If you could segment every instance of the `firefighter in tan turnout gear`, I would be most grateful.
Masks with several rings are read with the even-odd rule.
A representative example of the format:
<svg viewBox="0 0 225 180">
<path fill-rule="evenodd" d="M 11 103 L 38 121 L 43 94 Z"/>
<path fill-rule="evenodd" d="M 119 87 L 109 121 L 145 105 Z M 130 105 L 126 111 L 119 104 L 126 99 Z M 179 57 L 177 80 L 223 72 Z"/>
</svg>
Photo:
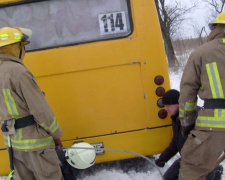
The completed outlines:
<svg viewBox="0 0 225 180">
<path fill-rule="evenodd" d="M 0 30 L 0 105 L 1 129 L 4 136 L 5 143 L 8 149 L 10 156 L 11 169 L 15 168 L 14 179 L 19 180 L 32 180 L 36 179 L 43 180 L 60 180 L 61 178 L 60 162 L 55 151 L 55 145 L 62 145 L 60 138 L 62 134 L 62 131 L 58 124 L 56 119 L 43 94 L 36 82 L 32 74 L 25 66 L 22 60 L 25 54 L 25 50 L 24 46 L 29 43 L 26 39 L 31 35 L 32 31 L 28 29 L 16 27 L 15 28 L 5 27 Z"/>
<path fill-rule="evenodd" d="M 206 43 L 195 50 L 190 56 L 183 73 L 180 88 L 180 96 L 179 101 L 180 107 L 179 114 L 183 132 L 187 134 L 190 132 L 181 152 L 182 159 L 181 160 L 181 166 L 179 176 L 180 180 L 204 180 L 206 174 L 213 170 L 217 165 L 218 159 L 225 149 L 225 11 L 216 18 L 214 22 L 210 24 L 211 32 Z M 204 102 L 204 107 L 198 113 L 198 117 L 196 112 L 197 94 Z M 194 130 L 190 131 L 192 126 L 195 122 L 195 126 Z"/>
</svg>

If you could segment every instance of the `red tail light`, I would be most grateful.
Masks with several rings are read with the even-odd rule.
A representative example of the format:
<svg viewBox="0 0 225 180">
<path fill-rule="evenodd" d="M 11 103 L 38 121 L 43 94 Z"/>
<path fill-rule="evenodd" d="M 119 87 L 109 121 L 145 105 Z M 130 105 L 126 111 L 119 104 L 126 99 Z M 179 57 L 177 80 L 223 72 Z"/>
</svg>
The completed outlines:
<svg viewBox="0 0 225 180">
<path fill-rule="evenodd" d="M 156 95 L 160 97 L 162 97 L 165 93 L 165 89 L 162 87 L 158 87 L 156 90 Z"/>
<path fill-rule="evenodd" d="M 159 75 L 160 76 L 156 76 L 154 80 L 155 84 L 158 85 L 162 85 L 164 82 L 164 78 L 163 77 Z"/>
<path fill-rule="evenodd" d="M 163 109 L 159 111 L 158 114 L 159 118 L 164 119 L 166 118 L 168 114 L 166 110 Z"/>
</svg>

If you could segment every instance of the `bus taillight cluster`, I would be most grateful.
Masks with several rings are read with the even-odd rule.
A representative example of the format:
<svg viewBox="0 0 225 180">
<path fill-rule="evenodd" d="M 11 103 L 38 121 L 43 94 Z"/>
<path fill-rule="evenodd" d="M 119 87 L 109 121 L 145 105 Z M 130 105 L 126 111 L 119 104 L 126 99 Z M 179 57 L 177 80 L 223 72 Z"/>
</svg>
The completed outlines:
<svg viewBox="0 0 225 180">
<path fill-rule="evenodd" d="M 164 78 L 162 76 L 158 75 L 159 76 L 156 76 L 154 80 L 155 84 L 159 86 L 163 84 L 164 82 Z M 156 90 L 156 94 L 158 97 L 162 97 L 165 93 L 165 89 L 162 87 L 158 87 Z M 168 115 L 166 110 L 165 109 L 161 109 L 158 113 L 158 115 L 161 119 L 165 119 L 167 116 Z M 164 106 L 164 104 L 162 102 L 162 98 L 160 98 L 157 102 L 158 107 L 163 108 Z"/>
</svg>

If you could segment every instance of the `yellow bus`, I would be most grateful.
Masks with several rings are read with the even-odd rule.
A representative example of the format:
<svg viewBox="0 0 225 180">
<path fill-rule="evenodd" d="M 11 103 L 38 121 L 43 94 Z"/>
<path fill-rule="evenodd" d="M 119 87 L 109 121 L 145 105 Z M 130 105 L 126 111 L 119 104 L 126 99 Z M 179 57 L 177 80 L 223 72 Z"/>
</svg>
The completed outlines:
<svg viewBox="0 0 225 180">
<path fill-rule="evenodd" d="M 167 62 L 159 23 L 155 7 L 154 0 L 0 0 L 0 28 L 7 26 L 13 27 L 17 26 L 29 28 L 33 31 L 24 61 L 26 66 L 32 71 L 39 85 L 45 93 L 48 101 L 54 112 L 63 131 L 62 141 L 65 147 L 70 147 L 77 141 L 84 141 L 92 144 L 96 147 L 127 150 L 146 155 L 152 155 L 162 152 L 169 144 L 172 137 L 171 121 L 166 112 L 161 100 L 163 93 L 170 88 Z M 105 162 L 136 157 L 132 154 L 104 151 L 98 150 L 96 162 Z M 9 170 L 8 156 L 2 137 L 0 137 L 0 175 L 8 174 Z"/>
</svg>

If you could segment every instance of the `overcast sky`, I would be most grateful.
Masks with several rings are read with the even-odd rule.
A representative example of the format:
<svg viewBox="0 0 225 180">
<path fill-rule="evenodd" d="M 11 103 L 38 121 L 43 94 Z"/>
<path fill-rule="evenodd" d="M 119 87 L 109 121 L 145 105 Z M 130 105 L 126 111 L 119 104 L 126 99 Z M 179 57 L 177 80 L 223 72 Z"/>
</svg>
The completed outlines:
<svg viewBox="0 0 225 180">
<path fill-rule="evenodd" d="M 185 16 L 189 19 L 188 20 L 181 28 L 183 33 L 183 36 L 190 37 L 196 37 L 196 34 L 199 34 L 196 32 L 198 28 L 199 29 L 201 30 L 204 25 L 207 32 L 208 34 L 209 32 L 208 24 L 206 21 L 208 15 L 207 12 L 209 12 L 209 5 L 201 0 L 176 0 L 180 2 L 181 2 L 183 7 L 190 6 L 192 5 L 194 1 L 197 1 L 198 5 L 197 8 L 193 9 L 193 11 L 189 14 L 188 14 Z M 193 23 L 195 25 L 196 27 L 193 27 Z"/>
</svg>

